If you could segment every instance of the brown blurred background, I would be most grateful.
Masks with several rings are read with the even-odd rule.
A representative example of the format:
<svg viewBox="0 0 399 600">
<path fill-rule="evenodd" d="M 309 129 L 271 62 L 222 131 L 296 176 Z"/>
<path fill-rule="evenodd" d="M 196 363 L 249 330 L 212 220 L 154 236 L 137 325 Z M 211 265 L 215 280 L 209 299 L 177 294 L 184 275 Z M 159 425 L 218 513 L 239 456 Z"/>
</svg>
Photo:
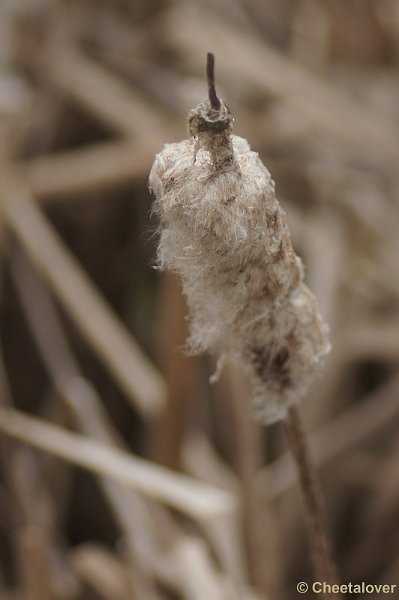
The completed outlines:
<svg viewBox="0 0 399 600">
<path fill-rule="evenodd" d="M 227 367 L 219 384 L 208 384 L 215 366 L 211 358 L 185 356 L 185 304 L 176 278 L 155 271 L 156 233 L 147 181 L 154 155 L 166 144 L 186 137 L 186 112 L 206 97 L 205 52 L 215 52 L 217 90 L 235 115 L 235 133 L 246 138 L 271 172 L 292 233 L 295 248 L 306 264 L 308 281 L 331 328 L 333 348 L 326 368 L 303 407 L 326 499 L 326 513 L 343 582 L 394 583 L 399 580 L 399 444 L 397 429 L 399 422 L 399 183 L 399 4 L 394 0 L 71 0 L 2 1 L 0 8 L 0 222 L 1 256 L 0 481 L 0 599 L 5 600 L 297 599 L 296 582 L 312 580 L 300 497 L 280 426 L 262 430 L 251 421 L 246 382 L 237 371 Z M 139 475 L 124 464 L 116 449 L 145 459 Z M 80 446 L 81 439 L 63 435 L 75 431 L 102 446 Z"/>
</svg>

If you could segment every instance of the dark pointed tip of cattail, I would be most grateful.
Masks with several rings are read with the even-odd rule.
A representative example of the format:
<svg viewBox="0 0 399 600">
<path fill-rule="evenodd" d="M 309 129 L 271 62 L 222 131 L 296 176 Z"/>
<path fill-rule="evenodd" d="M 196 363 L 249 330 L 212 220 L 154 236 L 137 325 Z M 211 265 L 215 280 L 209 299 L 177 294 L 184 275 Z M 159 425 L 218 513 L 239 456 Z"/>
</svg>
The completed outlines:
<svg viewBox="0 0 399 600">
<path fill-rule="evenodd" d="M 221 108 L 221 103 L 216 93 L 215 84 L 214 70 L 215 60 L 214 54 L 209 52 L 207 55 L 207 64 L 206 71 L 208 86 L 208 91 L 209 101 L 213 109 L 218 110 Z"/>
</svg>

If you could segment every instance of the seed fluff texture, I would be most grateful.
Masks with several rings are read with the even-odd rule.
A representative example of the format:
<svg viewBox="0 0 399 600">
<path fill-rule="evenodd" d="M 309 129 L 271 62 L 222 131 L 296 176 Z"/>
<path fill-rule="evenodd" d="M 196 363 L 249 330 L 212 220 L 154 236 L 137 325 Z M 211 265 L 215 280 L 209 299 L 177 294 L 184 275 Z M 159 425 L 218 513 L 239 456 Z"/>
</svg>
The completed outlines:
<svg viewBox="0 0 399 600">
<path fill-rule="evenodd" d="M 189 309 L 190 334 L 187 347 L 194 353 L 208 351 L 218 357 L 219 367 L 227 360 L 242 367 L 248 375 L 253 388 L 253 405 L 255 414 L 263 423 L 271 423 L 284 418 L 290 405 L 303 398 L 330 348 L 327 326 L 320 315 L 315 297 L 303 281 L 304 273 L 302 263 L 293 250 L 284 212 L 275 196 L 274 182 L 257 154 L 251 150 L 246 140 L 232 134 L 232 117 L 224 102 L 218 99 L 218 104 L 208 101 L 199 105 L 189 113 L 188 119 L 190 139 L 166 145 L 156 157 L 150 175 L 150 188 L 155 195 L 154 210 L 160 222 L 160 238 L 158 252 L 158 266 L 180 274 Z"/>
</svg>

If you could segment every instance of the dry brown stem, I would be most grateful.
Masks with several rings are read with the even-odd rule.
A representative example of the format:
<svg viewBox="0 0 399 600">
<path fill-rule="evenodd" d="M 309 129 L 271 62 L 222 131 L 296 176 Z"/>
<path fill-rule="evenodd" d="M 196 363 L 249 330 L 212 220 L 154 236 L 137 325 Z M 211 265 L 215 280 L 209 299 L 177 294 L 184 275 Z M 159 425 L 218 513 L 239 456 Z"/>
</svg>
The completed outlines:
<svg viewBox="0 0 399 600">
<path fill-rule="evenodd" d="M 136 408 L 145 416 L 149 416 L 158 410 L 164 402 L 164 384 L 159 374 L 134 341 L 120 321 L 97 291 L 77 262 L 61 240 L 32 198 L 28 190 L 20 186 L 16 187 L 12 185 L 3 190 L 2 212 L 7 223 L 19 239 L 33 261 L 92 347 L 100 356 Z"/>
<path fill-rule="evenodd" d="M 323 581 L 331 584 L 338 583 L 337 569 L 332 555 L 331 544 L 324 520 L 324 503 L 318 478 L 310 453 L 298 406 L 291 407 L 283 423 L 290 448 L 297 467 L 301 491 L 304 502 L 311 555 L 315 574 L 318 581 Z"/>
<path fill-rule="evenodd" d="M 187 337 L 187 325 L 185 320 L 186 310 L 186 304 L 181 291 L 181 287 L 176 277 L 168 273 L 164 275 L 161 286 L 160 305 L 161 303 L 158 350 L 159 364 L 167 386 L 168 398 L 165 408 L 151 424 L 150 439 L 150 456 L 159 463 L 179 470 L 181 463 L 181 450 L 189 425 L 189 419 L 196 393 L 196 382 L 200 380 L 198 359 L 192 357 L 188 359 L 181 350 Z"/>
<path fill-rule="evenodd" d="M 314 451 L 314 460 L 317 467 L 327 466 L 330 462 L 341 457 L 352 449 L 366 443 L 369 438 L 383 430 L 389 423 L 398 418 L 398 411 L 397 396 L 399 392 L 399 378 L 395 376 L 385 384 L 382 388 L 371 394 L 360 403 L 329 421 L 310 434 L 309 442 Z M 270 499 L 276 498 L 286 492 L 295 483 L 295 473 L 288 454 L 284 454 L 268 466 L 259 472 L 257 479 L 262 495 Z"/>
<path fill-rule="evenodd" d="M 54 598 L 50 577 L 50 544 L 44 531 L 40 528 L 36 526 L 29 526 L 20 530 L 16 537 L 16 545 L 18 550 L 19 566 L 21 577 L 24 597 L 30 600 L 53 600 Z"/>
</svg>

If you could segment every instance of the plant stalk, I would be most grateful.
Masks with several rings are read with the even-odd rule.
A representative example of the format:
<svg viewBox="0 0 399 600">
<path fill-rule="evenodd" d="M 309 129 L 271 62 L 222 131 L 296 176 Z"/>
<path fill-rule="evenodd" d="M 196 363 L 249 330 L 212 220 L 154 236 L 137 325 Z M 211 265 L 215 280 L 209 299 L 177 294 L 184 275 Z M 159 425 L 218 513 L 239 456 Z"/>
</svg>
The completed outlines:
<svg viewBox="0 0 399 600">
<path fill-rule="evenodd" d="M 321 489 L 319 477 L 312 459 L 299 408 L 291 405 L 286 418 L 283 422 L 289 446 L 297 468 L 300 486 L 305 508 L 308 535 L 314 572 L 317 581 L 325 582 L 329 584 L 335 584 L 339 582 L 337 567 L 333 556 L 330 538 L 325 522 L 324 513 L 324 501 Z"/>
</svg>

